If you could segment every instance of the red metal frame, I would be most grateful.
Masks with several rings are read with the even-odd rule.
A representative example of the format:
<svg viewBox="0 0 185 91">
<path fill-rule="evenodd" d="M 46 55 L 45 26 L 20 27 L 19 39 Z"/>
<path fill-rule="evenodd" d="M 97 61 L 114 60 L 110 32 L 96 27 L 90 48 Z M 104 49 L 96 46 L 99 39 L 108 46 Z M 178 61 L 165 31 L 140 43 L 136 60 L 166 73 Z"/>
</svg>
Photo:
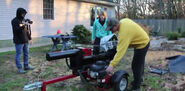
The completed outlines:
<svg viewBox="0 0 185 91">
<path fill-rule="evenodd" d="M 56 83 L 57 82 L 62 81 L 73 78 L 78 76 L 80 75 L 71 74 L 69 75 L 63 76 L 58 78 L 50 79 L 52 80 L 43 81 L 42 88 L 41 86 L 41 91 L 46 91 L 46 86 L 50 84 Z M 87 74 L 86 70 L 85 72 L 80 72 L 83 74 Z"/>
<path fill-rule="evenodd" d="M 105 83 L 108 84 L 110 82 L 112 75 L 113 74 L 108 74 L 105 78 Z"/>
<path fill-rule="evenodd" d="M 46 91 L 46 86 L 50 84 L 51 84 L 62 81 L 73 78 L 78 76 L 80 75 L 71 74 L 69 75 L 68 75 L 56 78 L 50 80 L 44 81 L 42 83 L 41 91 Z M 112 74 L 108 74 L 105 78 L 105 82 L 103 83 L 108 84 L 112 76 Z M 83 74 L 88 78 L 91 78 L 92 79 L 87 73 L 87 71 L 83 72 L 80 73 Z M 97 88 L 100 90 L 106 90 L 106 88 Z"/>
<path fill-rule="evenodd" d="M 44 80 L 41 88 L 41 91 L 46 91 L 46 86 L 50 84 L 55 83 L 61 81 L 62 81 L 76 77 L 78 76 L 76 75 L 72 74 L 70 75 L 64 76 L 57 78 L 45 81 Z"/>
<path fill-rule="evenodd" d="M 111 80 L 112 74 L 107 74 L 106 78 L 105 76 L 105 80 L 104 84 L 109 84 L 110 80 Z M 97 87 L 97 89 L 101 90 L 104 91 L 102 90 L 106 90 L 111 87 L 105 88 L 103 88 Z M 102 80 L 101 79 L 101 81 L 102 81 Z"/>
</svg>

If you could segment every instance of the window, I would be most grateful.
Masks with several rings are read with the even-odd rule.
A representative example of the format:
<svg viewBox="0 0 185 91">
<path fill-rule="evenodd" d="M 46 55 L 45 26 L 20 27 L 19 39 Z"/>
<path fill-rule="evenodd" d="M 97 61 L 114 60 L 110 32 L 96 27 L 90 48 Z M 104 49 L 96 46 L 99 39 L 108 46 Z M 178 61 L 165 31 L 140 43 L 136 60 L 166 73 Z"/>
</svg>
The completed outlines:
<svg viewBox="0 0 185 91">
<path fill-rule="evenodd" d="M 54 19 L 54 0 L 43 0 L 43 19 Z"/>
</svg>

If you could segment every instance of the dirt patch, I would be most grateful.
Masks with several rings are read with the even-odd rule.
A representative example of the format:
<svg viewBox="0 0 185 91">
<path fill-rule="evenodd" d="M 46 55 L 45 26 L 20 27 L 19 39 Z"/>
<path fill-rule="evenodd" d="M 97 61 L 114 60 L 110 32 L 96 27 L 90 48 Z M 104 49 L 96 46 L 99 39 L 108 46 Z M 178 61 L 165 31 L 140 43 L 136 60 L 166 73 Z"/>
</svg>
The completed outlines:
<svg viewBox="0 0 185 91">
<path fill-rule="evenodd" d="M 149 75 L 157 77 L 157 76 L 161 78 L 164 81 L 162 82 L 164 83 L 160 84 L 166 88 L 168 88 L 173 91 L 184 91 L 185 89 L 184 87 L 185 83 L 185 75 L 177 73 L 177 74 L 172 73 L 168 73 L 163 75 L 158 75 L 147 72 L 151 69 L 149 68 L 152 68 L 167 69 L 168 63 L 169 60 L 164 59 L 167 57 L 179 55 L 185 55 L 185 52 L 171 51 L 148 51 L 146 58 L 146 71 L 145 75 Z"/>
<path fill-rule="evenodd" d="M 148 51 L 146 58 L 146 64 L 154 66 L 159 66 L 163 67 L 167 66 L 167 64 L 168 60 L 164 59 L 167 57 L 179 55 L 185 55 L 185 52 L 171 51 Z"/>
</svg>

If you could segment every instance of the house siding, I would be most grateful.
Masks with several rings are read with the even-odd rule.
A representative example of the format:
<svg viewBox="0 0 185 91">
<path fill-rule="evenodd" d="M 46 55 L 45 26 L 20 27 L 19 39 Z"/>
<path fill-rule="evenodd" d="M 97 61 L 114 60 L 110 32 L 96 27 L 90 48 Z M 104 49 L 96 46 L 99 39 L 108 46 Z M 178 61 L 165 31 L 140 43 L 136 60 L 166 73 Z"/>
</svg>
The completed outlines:
<svg viewBox="0 0 185 91">
<path fill-rule="evenodd" d="M 32 26 L 31 24 L 32 30 L 32 37 L 40 37 L 45 35 L 49 35 L 56 34 L 56 32 L 59 28 L 64 35 L 66 32 L 70 33 L 74 26 L 78 24 L 82 24 L 88 28 L 90 28 L 90 8 L 96 5 L 94 4 L 81 2 L 65 0 L 54 0 L 54 20 L 43 20 L 43 0 L 1 0 L 0 3 L 0 40 L 3 40 L 12 39 L 13 34 L 12 33 L 11 20 L 15 17 L 16 13 L 16 9 L 20 7 L 25 8 L 27 11 L 28 12 L 25 18 L 28 18 L 32 20 L 33 22 Z M 109 17 L 114 17 L 115 15 L 114 8 L 112 7 L 108 7 L 106 8 L 110 10 L 106 12 Z"/>
</svg>

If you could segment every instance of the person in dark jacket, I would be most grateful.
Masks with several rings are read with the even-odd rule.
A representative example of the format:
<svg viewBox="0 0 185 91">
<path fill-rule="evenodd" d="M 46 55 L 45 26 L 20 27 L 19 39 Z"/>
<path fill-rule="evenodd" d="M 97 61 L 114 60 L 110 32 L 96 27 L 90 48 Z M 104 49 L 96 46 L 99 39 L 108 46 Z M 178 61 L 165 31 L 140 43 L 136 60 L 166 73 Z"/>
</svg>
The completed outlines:
<svg viewBox="0 0 185 91">
<path fill-rule="evenodd" d="M 15 55 L 15 62 L 18 69 L 18 72 L 23 74 L 24 72 L 25 74 L 25 70 L 33 70 L 33 67 L 29 66 L 28 64 L 29 50 L 29 46 L 28 48 L 29 43 L 27 42 L 30 42 L 30 46 L 32 44 L 31 33 L 30 26 L 26 23 L 24 18 L 27 12 L 26 10 L 22 8 L 18 8 L 16 13 L 16 17 L 11 21 L 13 33 L 13 41 L 15 45 L 16 54 Z M 22 67 L 20 59 L 21 59 L 21 53 L 23 49 L 23 54 L 24 58 L 23 56 L 24 64 L 24 70 Z"/>
</svg>

